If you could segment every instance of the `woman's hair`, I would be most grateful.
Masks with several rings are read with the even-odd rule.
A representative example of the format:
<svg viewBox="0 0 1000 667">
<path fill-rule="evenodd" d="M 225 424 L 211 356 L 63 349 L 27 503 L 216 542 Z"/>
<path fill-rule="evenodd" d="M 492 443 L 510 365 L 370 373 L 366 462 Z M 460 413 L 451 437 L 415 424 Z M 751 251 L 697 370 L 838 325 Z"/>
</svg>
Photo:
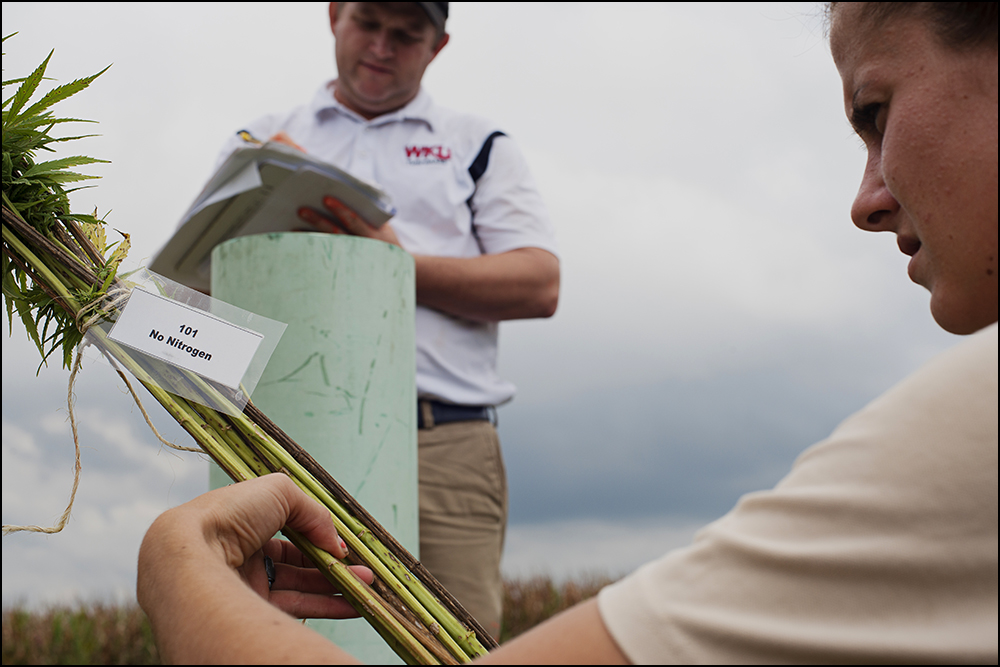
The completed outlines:
<svg viewBox="0 0 1000 667">
<path fill-rule="evenodd" d="M 880 26 L 889 20 L 906 16 L 924 19 L 944 45 L 957 50 L 967 50 L 990 47 L 996 50 L 998 46 L 998 2 L 865 2 L 861 14 L 872 21 L 875 26 Z M 838 2 L 831 2 L 828 6 L 828 14 L 832 20 Z"/>
</svg>

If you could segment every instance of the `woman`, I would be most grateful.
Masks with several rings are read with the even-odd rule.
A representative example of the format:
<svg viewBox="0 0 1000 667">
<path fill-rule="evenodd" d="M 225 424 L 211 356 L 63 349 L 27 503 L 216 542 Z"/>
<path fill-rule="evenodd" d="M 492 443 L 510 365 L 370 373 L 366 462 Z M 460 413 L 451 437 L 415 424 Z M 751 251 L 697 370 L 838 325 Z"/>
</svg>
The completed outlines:
<svg viewBox="0 0 1000 667">
<path fill-rule="evenodd" d="M 835 3 L 830 8 L 831 48 L 843 81 L 847 115 L 868 149 L 868 163 L 851 216 L 860 229 L 895 232 L 901 251 L 910 256 L 909 277 L 931 291 L 931 315 L 947 331 L 974 335 L 914 374 L 839 426 L 828 439 L 807 450 L 775 489 L 745 496 L 731 512 L 699 533 L 692 545 L 644 566 L 599 595 L 500 647 L 482 662 L 926 662 L 997 662 L 997 23 L 995 3 Z M 338 555 L 344 553 L 324 512 L 278 474 L 208 494 L 165 514 L 151 527 L 140 553 L 138 595 L 150 617 L 164 658 L 182 661 L 351 661 L 350 657 L 257 596 L 251 586 L 267 595 L 259 550 L 284 522 Z M 321 616 L 343 614 L 330 598 L 285 589 L 271 596 L 287 610 L 297 605 Z M 298 570 L 281 568 L 275 590 L 290 588 Z"/>
</svg>

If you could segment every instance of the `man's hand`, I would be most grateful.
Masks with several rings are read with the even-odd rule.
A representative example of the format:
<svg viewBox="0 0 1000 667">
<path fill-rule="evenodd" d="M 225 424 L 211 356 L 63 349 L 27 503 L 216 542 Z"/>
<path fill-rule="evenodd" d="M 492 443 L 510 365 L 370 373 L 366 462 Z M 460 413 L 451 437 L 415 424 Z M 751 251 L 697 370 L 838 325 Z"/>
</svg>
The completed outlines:
<svg viewBox="0 0 1000 667">
<path fill-rule="evenodd" d="M 308 207 L 303 207 L 298 210 L 299 217 L 318 231 L 335 234 L 345 234 L 380 240 L 401 247 L 400 243 L 389 222 L 377 228 L 368 224 L 351 209 L 333 197 L 327 196 L 322 200 L 326 211 L 320 212 Z"/>
<path fill-rule="evenodd" d="M 296 149 L 304 153 L 308 152 L 301 146 L 292 140 L 290 136 L 285 131 L 280 131 L 269 138 L 269 142 L 280 143 Z"/>
<path fill-rule="evenodd" d="M 527 247 L 502 253 L 463 258 L 415 255 L 417 301 L 422 305 L 454 315 L 477 321 L 497 321 L 515 319 L 549 317 L 555 312 L 558 301 L 560 277 L 559 260 L 544 249 Z M 299 210 L 299 217 L 318 231 L 336 234 L 346 234 L 380 240 L 402 247 L 390 223 L 374 229 L 352 210 L 331 196 L 323 200 L 326 212 L 304 207 Z"/>
</svg>

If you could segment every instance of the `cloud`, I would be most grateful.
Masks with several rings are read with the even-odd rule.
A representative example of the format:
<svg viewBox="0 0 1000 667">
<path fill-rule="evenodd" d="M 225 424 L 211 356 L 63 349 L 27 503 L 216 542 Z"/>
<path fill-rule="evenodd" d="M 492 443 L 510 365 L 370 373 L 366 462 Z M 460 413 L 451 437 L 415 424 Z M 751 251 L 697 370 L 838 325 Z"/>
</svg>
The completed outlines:
<svg viewBox="0 0 1000 667">
<path fill-rule="evenodd" d="M 839 81 L 823 37 L 819 6 L 811 3 L 506 5 L 456 4 L 450 20 L 451 42 L 429 69 L 424 83 L 436 101 L 494 119 L 525 151 L 558 231 L 563 270 L 560 309 L 551 320 L 507 322 L 501 326 L 500 371 L 520 388 L 514 402 L 499 411 L 510 481 L 512 519 L 505 568 L 614 568 L 623 563 L 613 551 L 587 544 L 589 534 L 607 534 L 642 558 L 685 541 L 696 526 L 729 509 L 739 495 L 780 479 L 800 450 L 826 434 L 839 420 L 954 341 L 930 321 L 926 293 L 910 284 L 894 241 L 855 230 L 847 216 L 865 158 L 845 121 Z M 320 4 L 240 5 L 59 4 L 3 3 L 4 27 L 22 32 L 4 44 L 4 77 L 28 73 L 55 47 L 49 75 L 62 83 L 113 66 L 86 91 L 64 103 L 63 114 L 101 121 L 84 129 L 102 134 L 73 149 L 113 161 L 87 171 L 103 176 L 97 187 L 74 194 L 74 208 L 110 212 L 109 225 L 132 234 L 134 261 L 148 259 L 163 245 L 210 172 L 222 140 L 251 119 L 308 100 L 319 84 L 335 75 L 325 6 Z M 74 518 L 61 536 L 16 535 L 4 539 L 4 599 L 54 600 L 132 590 L 137 546 L 155 514 L 208 488 L 203 460 L 162 450 L 109 367 L 88 362 L 76 388 L 84 470 Z M 73 458 L 65 405 L 67 374 L 55 363 L 35 377 L 38 357 L 15 322 L 13 338 L 3 340 L 3 522 L 43 523 L 60 515 L 70 489 Z M 189 437 L 156 405 L 150 406 L 153 421 L 168 439 L 186 443 Z"/>
<path fill-rule="evenodd" d="M 771 486 L 786 473 L 800 450 L 824 437 L 843 416 L 863 403 L 855 393 L 840 387 L 804 392 L 802 380 L 768 368 L 744 372 L 728 372 L 706 378 L 665 380 L 654 384 L 596 390 L 564 400 L 533 406 L 513 406 L 501 412 L 501 433 L 508 453 L 512 522 L 534 522 L 598 517 L 604 519 L 665 516 L 680 520 L 710 520 L 727 511 L 743 493 Z"/>
<path fill-rule="evenodd" d="M 85 362 L 76 387 L 76 408 L 82 463 L 80 483 L 70 521 L 61 533 L 48 536 L 31 533 L 16 533 L 3 538 L 3 598 L 5 606 L 19 600 L 37 606 L 99 600 L 123 600 L 134 596 L 137 548 L 147 527 L 165 510 L 208 489 L 207 463 L 194 454 L 177 455 L 158 444 L 110 366 Z M 34 377 L 36 352 L 26 340 L 5 338 L 3 342 L 4 393 L 3 402 L 3 524 L 53 526 L 67 505 L 73 481 L 74 449 L 65 401 L 69 373 L 53 365 Z M 159 428 L 167 438 L 190 446 L 190 439 L 150 397 L 145 402 Z"/>
</svg>

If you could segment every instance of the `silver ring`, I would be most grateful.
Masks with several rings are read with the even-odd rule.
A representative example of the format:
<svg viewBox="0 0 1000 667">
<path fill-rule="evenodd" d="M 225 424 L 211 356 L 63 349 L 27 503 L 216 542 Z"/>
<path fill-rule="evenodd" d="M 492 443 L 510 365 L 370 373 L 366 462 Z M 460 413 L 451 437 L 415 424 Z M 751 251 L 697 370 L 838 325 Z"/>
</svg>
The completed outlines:
<svg viewBox="0 0 1000 667">
<path fill-rule="evenodd" d="M 269 590 L 272 588 L 275 581 L 276 573 L 275 567 L 272 559 L 268 556 L 264 556 L 264 564 L 265 570 L 267 577 Z"/>
</svg>

